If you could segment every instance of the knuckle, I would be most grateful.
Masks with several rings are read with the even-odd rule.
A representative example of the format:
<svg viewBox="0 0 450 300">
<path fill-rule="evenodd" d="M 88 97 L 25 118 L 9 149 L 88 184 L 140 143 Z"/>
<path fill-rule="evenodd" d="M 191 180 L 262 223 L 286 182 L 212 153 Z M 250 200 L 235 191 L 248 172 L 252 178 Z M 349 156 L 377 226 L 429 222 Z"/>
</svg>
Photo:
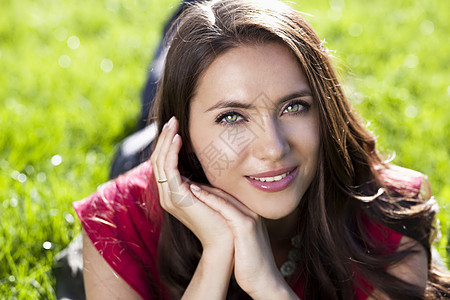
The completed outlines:
<svg viewBox="0 0 450 300">
<path fill-rule="evenodd" d="M 161 208 L 162 208 L 166 211 L 168 211 L 168 207 L 165 201 L 160 201 L 160 204 Z"/>
<path fill-rule="evenodd" d="M 194 204 L 195 204 L 195 199 L 192 195 L 188 194 L 185 194 L 178 198 L 177 198 L 175 203 L 177 207 L 183 208 L 188 207 Z"/>
<path fill-rule="evenodd" d="M 207 198 L 212 198 L 213 196 L 213 194 L 212 194 L 206 190 L 204 189 L 200 189 L 199 192 L 200 196 Z"/>
<path fill-rule="evenodd" d="M 175 210 L 175 206 L 173 205 L 172 201 L 168 200 L 170 201 L 161 201 L 161 207 L 166 211 L 170 213 L 171 213 Z"/>
</svg>

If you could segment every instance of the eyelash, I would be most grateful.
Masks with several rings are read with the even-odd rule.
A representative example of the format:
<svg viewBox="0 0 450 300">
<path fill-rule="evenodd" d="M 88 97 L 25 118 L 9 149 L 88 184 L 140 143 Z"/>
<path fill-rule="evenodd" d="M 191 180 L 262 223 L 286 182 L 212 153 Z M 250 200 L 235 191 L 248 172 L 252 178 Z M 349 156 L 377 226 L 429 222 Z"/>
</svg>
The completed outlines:
<svg viewBox="0 0 450 300">
<path fill-rule="evenodd" d="M 300 114 L 305 113 L 310 109 L 311 105 L 308 103 L 304 101 L 300 100 L 293 100 L 284 106 L 282 110 L 284 112 L 288 107 L 296 105 L 300 105 L 302 108 L 300 108 L 300 110 L 295 112 L 291 112 L 291 114 L 297 115 Z"/>
<path fill-rule="evenodd" d="M 248 121 L 244 119 L 246 118 L 241 114 L 235 111 L 229 111 L 227 112 L 222 113 L 216 118 L 215 122 L 222 125 L 223 126 L 234 126 L 238 125 L 243 122 L 247 122 Z M 298 100 L 294 100 L 286 104 L 282 109 L 282 115 L 286 109 L 291 106 L 300 105 L 301 107 L 298 111 L 292 112 L 286 112 L 287 114 L 298 115 L 305 113 L 309 110 L 311 105 L 308 103 L 304 101 Z M 237 116 L 237 118 L 241 118 L 241 120 L 238 120 L 233 122 L 229 122 L 225 121 L 225 118 L 229 116 Z"/>
<path fill-rule="evenodd" d="M 239 124 L 243 122 L 246 122 L 243 116 L 239 113 L 235 111 L 231 111 L 223 113 L 222 113 L 216 118 L 215 122 L 223 126 L 234 126 Z M 233 122 L 229 122 L 225 121 L 225 118 L 229 116 L 236 116 L 242 118 L 242 120 Z"/>
</svg>

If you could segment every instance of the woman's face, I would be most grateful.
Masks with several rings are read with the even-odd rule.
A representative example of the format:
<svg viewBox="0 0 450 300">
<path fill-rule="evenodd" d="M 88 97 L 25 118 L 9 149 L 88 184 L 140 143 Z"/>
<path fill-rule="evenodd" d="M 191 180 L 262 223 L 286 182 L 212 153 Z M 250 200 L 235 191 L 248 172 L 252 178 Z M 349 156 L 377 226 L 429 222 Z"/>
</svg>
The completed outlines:
<svg viewBox="0 0 450 300">
<path fill-rule="evenodd" d="M 204 72 L 199 80 L 196 92 L 191 102 L 189 121 L 189 130 L 193 148 L 210 183 L 232 195 L 257 214 L 268 219 L 280 219 L 292 213 L 298 205 L 309 186 L 317 170 L 320 143 L 318 111 L 307 80 L 297 60 L 287 47 L 277 43 L 268 43 L 261 45 L 236 47 L 217 57 Z"/>
</svg>

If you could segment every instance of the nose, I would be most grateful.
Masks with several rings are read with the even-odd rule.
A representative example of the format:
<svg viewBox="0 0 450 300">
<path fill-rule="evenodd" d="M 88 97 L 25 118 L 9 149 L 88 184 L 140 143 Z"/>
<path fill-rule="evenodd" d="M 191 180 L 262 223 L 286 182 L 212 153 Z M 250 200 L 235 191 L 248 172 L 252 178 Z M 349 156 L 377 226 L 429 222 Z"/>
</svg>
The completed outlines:
<svg viewBox="0 0 450 300">
<path fill-rule="evenodd" d="M 290 150 L 289 142 L 285 133 L 280 123 L 272 118 L 265 118 L 265 121 L 257 132 L 258 132 L 258 136 L 253 143 L 253 155 L 257 158 L 261 160 L 267 161 L 271 161 L 275 162 L 281 160 Z"/>
</svg>

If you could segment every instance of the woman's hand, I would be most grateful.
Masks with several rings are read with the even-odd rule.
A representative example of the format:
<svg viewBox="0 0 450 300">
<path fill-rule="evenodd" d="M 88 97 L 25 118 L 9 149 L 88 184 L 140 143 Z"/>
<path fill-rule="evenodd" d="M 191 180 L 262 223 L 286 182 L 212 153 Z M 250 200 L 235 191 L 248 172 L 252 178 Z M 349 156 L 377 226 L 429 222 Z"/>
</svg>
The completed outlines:
<svg viewBox="0 0 450 300">
<path fill-rule="evenodd" d="M 239 201 L 230 195 L 219 189 L 205 186 L 201 188 L 192 184 L 191 189 L 195 196 L 209 207 L 213 209 L 225 219 L 233 234 L 234 242 L 234 271 L 237 282 L 241 288 L 245 291 L 254 299 L 299 299 L 289 287 L 279 271 L 275 263 L 266 227 L 261 217 L 252 211 Z"/>
<path fill-rule="evenodd" d="M 190 190 L 188 180 L 183 180 L 178 170 L 178 154 L 181 148 L 182 143 L 181 138 L 177 133 L 178 127 L 178 121 L 173 117 L 164 126 L 158 140 L 150 159 L 152 164 L 156 180 L 167 179 L 167 181 L 162 183 L 158 183 L 158 190 L 161 207 L 176 218 L 192 231 L 200 241 L 204 249 L 211 247 L 229 248 L 232 252 L 233 239 L 231 231 L 225 219 L 218 213 L 194 197 Z"/>
<path fill-rule="evenodd" d="M 190 190 L 187 179 L 183 181 L 178 170 L 178 155 L 182 144 L 181 137 L 177 134 L 178 126 L 177 120 L 173 117 L 165 124 L 157 142 L 156 146 L 150 159 L 152 164 L 156 180 L 166 179 L 166 181 L 158 182 L 158 190 L 161 207 L 181 222 L 195 234 L 202 244 L 203 250 L 199 263 L 182 299 L 225 299 L 233 266 L 233 236 L 227 223 L 221 215 L 194 197 Z"/>
</svg>

